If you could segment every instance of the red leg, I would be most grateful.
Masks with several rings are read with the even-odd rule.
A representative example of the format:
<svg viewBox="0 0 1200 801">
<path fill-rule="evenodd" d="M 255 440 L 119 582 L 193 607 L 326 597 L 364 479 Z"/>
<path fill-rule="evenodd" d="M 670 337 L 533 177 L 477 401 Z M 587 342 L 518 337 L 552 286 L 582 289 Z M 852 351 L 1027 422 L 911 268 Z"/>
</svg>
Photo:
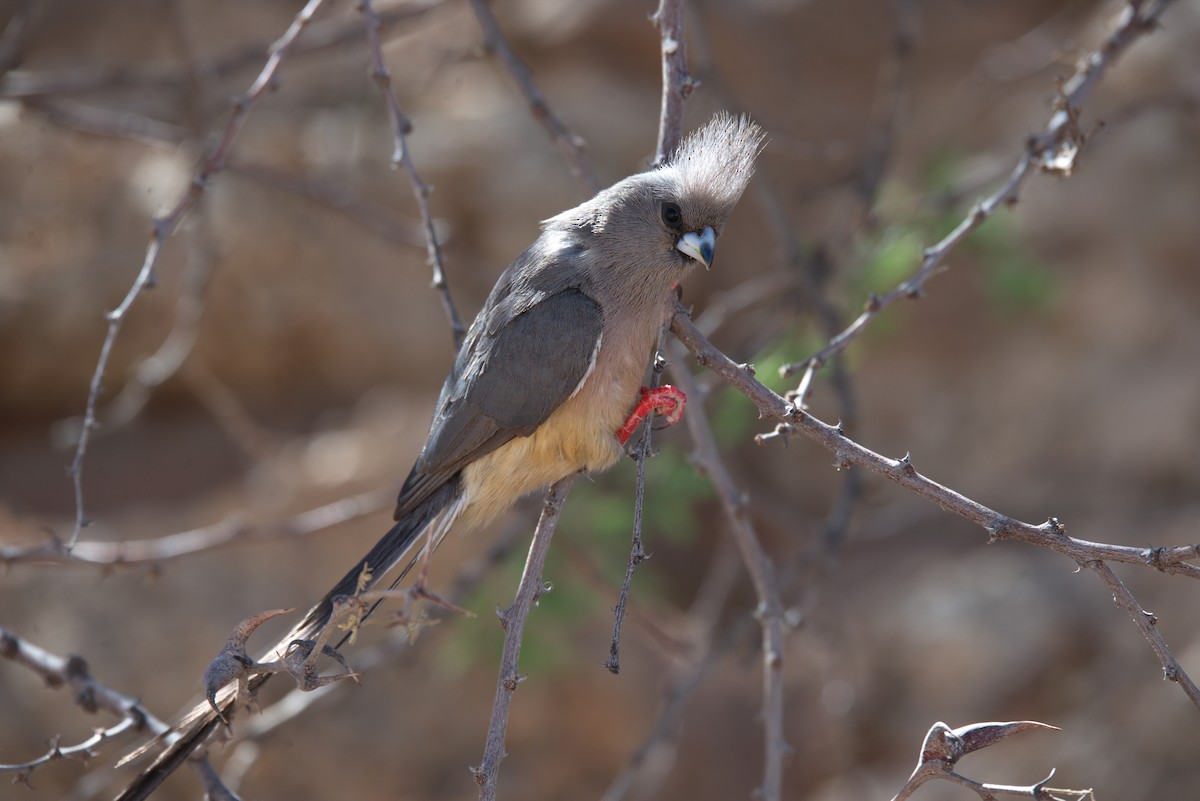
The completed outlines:
<svg viewBox="0 0 1200 801">
<path fill-rule="evenodd" d="M 666 385 L 653 389 L 640 387 L 641 398 L 624 423 L 616 433 L 619 443 L 625 444 L 644 419 L 651 414 L 656 413 L 664 416 L 668 425 L 674 425 L 682 416 L 686 402 L 686 396 L 682 391 L 670 385 Z"/>
</svg>

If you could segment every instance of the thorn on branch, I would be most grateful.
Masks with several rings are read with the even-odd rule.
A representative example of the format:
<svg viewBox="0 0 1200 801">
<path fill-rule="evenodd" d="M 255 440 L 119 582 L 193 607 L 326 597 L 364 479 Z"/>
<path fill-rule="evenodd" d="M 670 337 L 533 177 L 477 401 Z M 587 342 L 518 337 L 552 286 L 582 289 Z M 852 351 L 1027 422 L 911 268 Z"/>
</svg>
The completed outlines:
<svg viewBox="0 0 1200 801">
<path fill-rule="evenodd" d="M 786 448 L 790 438 L 795 432 L 795 428 L 791 423 L 780 423 L 777 424 L 772 432 L 756 434 L 754 440 L 757 445 L 765 445 L 774 440 L 780 440 Z"/>
<path fill-rule="evenodd" d="M 503 679 L 503 687 L 507 692 L 512 693 L 518 688 L 519 684 L 523 682 L 526 678 L 516 673 L 511 673 Z"/>
</svg>

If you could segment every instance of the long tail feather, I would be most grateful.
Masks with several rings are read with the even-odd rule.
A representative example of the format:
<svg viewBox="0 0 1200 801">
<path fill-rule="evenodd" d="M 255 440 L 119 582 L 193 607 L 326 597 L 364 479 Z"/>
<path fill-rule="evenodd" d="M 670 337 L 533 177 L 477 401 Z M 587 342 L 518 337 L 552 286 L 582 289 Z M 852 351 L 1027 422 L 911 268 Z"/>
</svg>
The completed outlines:
<svg viewBox="0 0 1200 801">
<path fill-rule="evenodd" d="M 430 534 L 430 547 L 435 547 L 454 521 L 461 507 L 458 481 L 456 476 L 437 490 L 393 526 L 357 564 L 310 610 L 302 621 L 268 651 L 265 660 L 278 659 L 293 640 L 313 638 L 329 623 L 335 598 L 349 596 L 360 590 L 360 580 L 364 588 L 372 585 L 398 564 L 426 532 Z M 184 715 L 166 738 L 167 748 L 125 788 L 115 801 L 140 801 L 150 795 L 209 736 L 219 721 L 211 705 L 203 701 Z M 218 705 L 226 715 L 237 694 L 231 687 L 218 695 Z M 270 675 L 259 675 L 250 681 L 251 692 L 267 681 Z M 147 750 L 149 745 L 126 757 L 122 763 L 135 759 Z M 403 578 L 416 560 L 414 555 L 395 582 Z M 376 603 L 363 619 L 378 607 Z"/>
</svg>

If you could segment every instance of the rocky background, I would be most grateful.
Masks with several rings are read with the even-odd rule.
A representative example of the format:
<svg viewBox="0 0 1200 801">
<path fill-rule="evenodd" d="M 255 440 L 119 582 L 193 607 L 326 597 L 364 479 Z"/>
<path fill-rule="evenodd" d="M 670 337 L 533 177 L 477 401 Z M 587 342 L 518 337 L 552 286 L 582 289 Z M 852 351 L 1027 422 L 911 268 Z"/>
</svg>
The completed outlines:
<svg viewBox="0 0 1200 801">
<path fill-rule="evenodd" d="M 90 541 L 140 541 L 238 518 L 254 533 L 228 546 L 154 565 L 110 570 L 17 562 L 0 575 L 0 624 L 56 653 L 85 655 L 96 677 L 167 719 L 197 696 L 201 671 L 238 620 L 263 609 L 309 605 L 389 525 L 389 498 L 417 454 L 453 345 L 430 275 L 410 183 L 388 164 L 392 138 L 352 3 L 323 10 L 251 114 L 227 164 L 159 259 L 156 287 L 138 298 L 115 345 L 83 474 Z M 825 419 L 851 418 L 855 438 L 1002 512 L 1034 522 L 1058 515 L 1075 537 L 1139 546 L 1195 543 L 1200 522 L 1200 228 L 1200 6 L 1177 2 L 1088 99 L 1082 125 L 1092 136 L 1073 177 L 1034 176 L 1015 208 L 999 213 L 957 250 L 920 301 L 890 308 L 847 354 L 854 409 L 822 378 L 812 408 Z M 1163 675 L 1156 657 L 1101 583 L 1066 559 L 1013 543 L 986 544 L 985 532 L 869 475 L 848 528 L 822 546 L 823 524 L 844 481 L 825 452 L 801 440 L 789 448 L 753 446 L 760 424 L 749 404 L 718 387 L 708 402 L 727 459 L 781 570 L 802 566 L 786 593 L 797 626 L 787 641 L 788 799 L 887 799 L 904 783 L 930 723 L 1038 719 L 1064 731 L 1023 735 L 962 762 L 974 779 L 1028 785 L 1055 768 L 1054 787 L 1095 787 L 1097 799 L 1189 798 L 1200 782 L 1200 713 Z M 780 230 L 823 266 L 828 299 L 847 321 L 869 292 L 894 287 L 976 199 L 997 187 L 1051 111 L 1057 82 L 1110 31 L 1121 3 L 1069 1 L 706 0 L 689 4 L 689 52 L 700 87 L 687 106 L 689 128 L 723 108 L 749 112 L 771 133 L 756 181 L 723 235 L 714 269 L 684 286 L 697 311 L 736 306 L 739 289 L 766 287 L 713 334 L 715 343 L 784 390 L 771 368 L 810 355 L 826 334 Z M 75 511 L 67 466 L 107 323 L 142 264 L 153 215 L 172 203 L 301 3 L 276 0 L 44 0 L 0 3 L 0 286 L 0 546 L 69 536 Z M 507 798 L 599 798 L 651 732 L 667 686 L 714 642 L 725 643 L 685 708 L 676 747 L 659 748 L 629 798 L 745 798 L 761 778 L 760 673 L 755 628 L 735 638 L 755 604 L 714 498 L 690 467 L 683 428 L 661 434 L 647 489 L 649 561 L 638 571 L 619 677 L 602 669 L 632 516 L 633 462 L 573 491 L 546 576 L 553 586 L 531 618 L 499 789 Z M 528 506 L 487 532 L 450 540 L 434 562 L 434 586 L 454 589 L 460 571 L 498 540 L 516 545 L 464 598 L 476 618 L 449 617 L 292 721 L 245 747 L 215 751 L 246 798 L 463 798 L 475 793 L 467 768 L 480 760 L 500 647 L 492 609 L 509 603 L 535 513 Z M 582 199 L 582 191 L 506 73 L 482 51 L 480 29 L 465 2 L 379 4 L 393 89 L 414 123 L 410 153 L 430 185 L 454 301 L 469 320 L 503 267 L 536 235 L 536 222 Z M 578 134 L 604 183 L 641 168 L 653 154 L 660 88 L 659 47 L 648 0 L 497 0 L 494 13 L 555 112 Z M 0 764 L 32 759 L 56 733 L 72 744 L 101 724 L 18 665 L 0 661 Z M 1118 569 L 1189 671 L 1200 675 L 1197 587 L 1147 569 Z M 89 761 L 45 766 L 13 798 L 107 797 L 127 774 L 108 774 L 124 740 Z M 370 490 L 373 512 L 307 537 L 279 531 L 301 511 Z M 184 770 L 155 797 L 196 798 L 197 781 Z M 960 787 L 928 785 L 918 798 L 973 798 Z M 395 638 L 379 624 L 347 655 Z"/>
</svg>

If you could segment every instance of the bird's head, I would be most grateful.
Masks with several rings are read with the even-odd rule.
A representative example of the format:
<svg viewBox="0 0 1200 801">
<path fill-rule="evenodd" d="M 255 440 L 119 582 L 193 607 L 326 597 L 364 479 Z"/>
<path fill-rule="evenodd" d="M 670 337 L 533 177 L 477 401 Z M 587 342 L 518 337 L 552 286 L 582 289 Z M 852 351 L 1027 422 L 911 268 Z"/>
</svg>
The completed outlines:
<svg viewBox="0 0 1200 801">
<path fill-rule="evenodd" d="M 645 285 L 665 282 L 667 287 L 697 265 L 712 266 L 716 239 L 753 174 L 755 161 L 763 142 L 763 130 L 747 118 L 722 113 L 687 137 L 666 163 L 651 170 L 633 175 L 605 190 L 586 203 L 547 222 L 550 226 L 562 224 L 591 230 L 590 251 L 601 257 L 593 262 L 603 275 L 597 277 L 607 282 Z"/>
</svg>

